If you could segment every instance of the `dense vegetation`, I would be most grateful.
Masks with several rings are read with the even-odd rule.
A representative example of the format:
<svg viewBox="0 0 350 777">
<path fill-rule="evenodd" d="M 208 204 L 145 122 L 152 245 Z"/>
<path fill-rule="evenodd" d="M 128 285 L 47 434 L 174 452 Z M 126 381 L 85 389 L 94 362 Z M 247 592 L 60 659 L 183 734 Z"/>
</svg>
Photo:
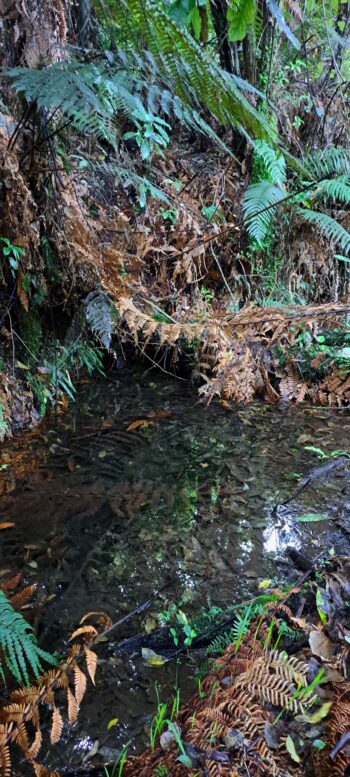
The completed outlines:
<svg viewBox="0 0 350 777">
<path fill-rule="evenodd" d="M 41 2 L 29 13 L 4 3 L 1 59 L 3 63 L 1 150 L 3 187 L 0 231 L 2 244 L 1 285 L 1 435 L 16 425 L 34 421 L 51 404 L 75 396 L 74 379 L 81 370 L 103 370 L 103 348 L 131 359 L 134 349 L 171 372 L 194 376 L 204 397 L 221 396 L 244 402 L 259 394 L 273 401 L 283 398 L 334 404 L 348 401 L 346 374 L 349 362 L 347 307 L 350 238 L 347 214 L 350 197 L 348 132 L 349 24 L 347 3 L 249 0 L 226 3 L 191 0 L 145 4 L 137 0 L 82 2 L 72 9 L 61 0 L 52 6 Z M 20 380 L 22 400 L 14 409 L 12 397 Z"/>
</svg>

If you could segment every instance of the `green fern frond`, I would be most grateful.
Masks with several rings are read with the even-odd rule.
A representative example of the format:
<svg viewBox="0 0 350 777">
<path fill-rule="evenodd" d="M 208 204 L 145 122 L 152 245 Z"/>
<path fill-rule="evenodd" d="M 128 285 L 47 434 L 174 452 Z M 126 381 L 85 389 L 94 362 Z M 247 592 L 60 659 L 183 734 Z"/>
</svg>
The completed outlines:
<svg viewBox="0 0 350 777">
<path fill-rule="evenodd" d="M 277 186 L 282 188 L 286 181 L 286 166 L 284 157 L 280 151 L 273 149 L 266 141 L 258 140 L 253 143 L 254 155 L 258 156 L 264 164 L 266 175 L 271 182 Z"/>
<path fill-rule="evenodd" d="M 50 110 L 60 109 L 61 114 L 70 120 L 75 128 L 83 132 L 94 135 L 115 145 L 115 135 L 108 106 L 103 104 L 95 88 L 100 82 L 101 75 L 97 67 L 89 65 L 77 65 L 57 63 L 40 70 L 28 68 L 15 68 L 8 70 L 6 74 L 11 80 L 16 92 L 23 95 L 28 103 L 36 102 L 38 107 Z M 130 110 L 128 104 L 121 98 L 120 102 L 126 110 Z"/>
<path fill-rule="evenodd" d="M 325 151 L 317 150 L 311 153 L 304 161 L 304 166 L 306 173 L 311 179 L 319 180 L 324 177 L 327 178 L 333 175 L 344 175 L 350 173 L 350 156 L 347 150 L 341 147 L 336 148 L 329 148 Z"/>
<path fill-rule="evenodd" d="M 142 0 L 107 0 L 111 17 L 121 30 L 127 29 L 136 49 L 140 48 L 140 40 L 145 43 L 164 78 L 168 80 L 171 90 L 187 105 L 198 110 L 199 106 L 206 109 L 224 126 L 243 127 L 250 137 L 263 138 L 271 138 L 271 131 L 262 114 L 258 112 L 245 96 L 244 91 L 230 75 L 222 70 L 212 57 L 200 47 L 192 37 L 184 30 L 179 28 L 160 5 Z M 96 11 L 105 17 L 106 3 L 101 4 L 96 0 Z"/>
<path fill-rule="evenodd" d="M 285 194 L 281 189 L 273 184 L 269 181 L 263 181 L 248 186 L 244 194 L 242 203 L 245 226 L 251 238 L 261 245 L 268 232 L 274 216 L 275 212 L 273 208 L 262 213 L 260 211 L 268 207 L 273 205 L 283 198 Z"/>
<path fill-rule="evenodd" d="M 316 198 L 329 199 L 334 203 L 339 203 L 350 204 L 350 180 L 349 176 L 340 176 L 333 179 L 328 179 L 321 181 L 315 193 Z"/>
<path fill-rule="evenodd" d="M 108 295 L 103 290 L 94 290 L 88 294 L 84 301 L 86 317 L 92 331 L 97 336 L 104 347 L 109 350 L 111 339 L 112 330 L 111 305 Z"/>
<path fill-rule="evenodd" d="M 0 590 L 0 644 L 4 657 L 6 666 L 20 685 L 26 684 L 29 685 L 30 680 L 28 670 L 30 667 L 37 679 L 42 671 L 41 659 L 52 665 L 58 664 L 55 657 L 38 647 L 35 635 L 32 628 L 24 618 L 20 612 L 16 612 L 10 603 L 3 591 Z M 0 662 L 0 675 L 5 682 L 4 669 Z"/>
<path fill-rule="evenodd" d="M 339 245 L 345 254 L 350 253 L 350 233 L 340 224 L 336 220 L 325 213 L 314 211 L 310 209 L 298 207 L 296 210 L 301 219 L 307 222 L 314 224 L 323 235 L 330 240 Z"/>
</svg>

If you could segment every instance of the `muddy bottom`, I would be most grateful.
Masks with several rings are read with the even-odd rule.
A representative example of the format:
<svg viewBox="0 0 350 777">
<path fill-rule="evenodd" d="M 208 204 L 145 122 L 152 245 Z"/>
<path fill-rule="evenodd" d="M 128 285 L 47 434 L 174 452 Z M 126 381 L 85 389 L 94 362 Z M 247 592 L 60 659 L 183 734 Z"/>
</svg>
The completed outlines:
<svg viewBox="0 0 350 777">
<path fill-rule="evenodd" d="M 349 448 L 350 418 L 348 411 L 257 404 L 243 409 L 214 404 L 205 410 L 184 383 L 150 372 L 124 371 L 112 380 L 83 384 L 77 400 L 54 426 L 46 426 L 3 446 L 1 460 L 2 489 L 0 520 L 15 522 L 15 526 L 0 532 L 2 578 L 21 570 L 24 582 L 38 582 L 38 602 L 47 602 L 36 612 L 39 640 L 48 649 L 61 648 L 86 611 L 103 610 L 115 621 L 151 597 L 151 607 L 111 633 L 108 643 L 100 644 L 96 689 L 89 689 L 76 727 L 66 733 L 64 743 L 52 749 L 47 764 L 57 768 L 79 765 L 98 739 L 101 759 L 110 758 L 129 741 L 131 753 L 148 742 L 147 726 L 155 710 L 157 698 L 173 699 L 175 685 L 180 687 L 181 700 L 193 693 L 199 657 L 194 653 L 158 668 L 146 665 L 139 654 L 120 654 L 116 647 L 121 640 L 142 632 L 149 634 L 160 626 L 173 602 L 190 617 L 204 608 L 227 606 L 256 594 L 261 579 L 297 579 L 298 572 L 278 562 L 288 545 L 302 550 L 312 558 L 333 547 L 336 554 L 350 553 L 350 485 L 347 465 L 310 484 L 286 506 L 276 508 L 297 490 L 296 474 L 303 475 L 319 463 L 316 453 L 305 448 L 310 445 L 327 454 Z M 108 731 L 107 724 L 114 717 L 120 722 Z"/>
</svg>

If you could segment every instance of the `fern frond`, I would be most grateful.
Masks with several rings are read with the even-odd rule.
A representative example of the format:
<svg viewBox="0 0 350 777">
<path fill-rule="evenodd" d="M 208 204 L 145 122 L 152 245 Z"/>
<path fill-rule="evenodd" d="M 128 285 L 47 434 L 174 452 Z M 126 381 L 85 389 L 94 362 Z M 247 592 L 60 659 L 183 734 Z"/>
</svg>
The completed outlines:
<svg viewBox="0 0 350 777">
<path fill-rule="evenodd" d="M 304 161 L 304 165 L 305 171 L 309 174 L 310 178 L 320 180 L 322 177 L 327 178 L 333 175 L 345 175 L 350 173 L 350 156 L 347 150 L 341 147 L 336 148 L 332 147 L 323 152 L 319 150 L 313 151 Z"/>
<path fill-rule="evenodd" d="M 318 186 L 315 194 L 317 198 L 328 199 L 332 200 L 335 203 L 340 202 L 346 204 L 350 204 L 350 179 L 348 175 L 340 176 L 336 178 L 323 180 Z"/>
<path fill-rule="evenodd" d="M 92 331 L 99 339 L 104 347 L 109 351 L 112 330 L 111 309 L 111 304 L 108 295 L 101 290 L 95 290 L 88 294 L 84 301 L 86 317 Z"/>
<path fill-rule="evenodd" d="M 6 74 L 11 80 L 16 92 L 23 95 L 28 103 L 36 102 L 39 107 L 51 110 L 60 109 L 62 115 L 68 118 L 77 129 L 86 133 L 92 134 L 115 145 L 114 131 L 107 105 L 104 105 L 96 92 L 95 84 L 99 85 L 100 73 L 96 66 L 56 63 L 40 70 L 20 67 L 8 70 Z M 125 108 L 129 107 L 125 102 Z"/>
<path fill-rule="evenodd" d="M 57 661 L 52 655 L 40 649 L 37 644 L 36 638 L 31 626 L 26 621 L 21 613 L 15 611 L 4 593 L 0 589 L 0 645 L 5 658 L 5 663 L 7 667 L 19 684 L 29 684 L 29 677 L 28 670 L 30 667 L 37 679 L 42 671 L 41 659 L 53 665 L 56 665 Z M 0 663 L 0 673 L 4 681 L 4 670 Z"/>
<path fill-rule="evenodd" d="M 242 204 L 243 208 L 244 220 L 249 236 L 261 245 L 268 232 L 274 216 L 274 211 L 273 209 L 260 213 L 261 210 L 276 203 L 283 198 L 284 194 L 282 190 L 268 181 L 261 181 L 260 183 L 249 185 L 244 194 Z"/>
<path fill-rule="evenodd" d="M 106 0 L 110 11 L 110 15 L 121 29 L 127 29 L 136 50 L 140 48 L 140 41 L 144 41 L 164 78 L 168 80 L 171 89 L 186 105 L 196 109 L 200 106 L 207 109 L 223 126 L 232 126 L 240 130 L 241 126 L 250 137 L 271 139 L 271 130 L 262 114 L 256 110 L 246 97 L 243 90 L 229 73 L 224 72 L 210 55 L 202 49 L 186 31 L 178 27 L 159 4 L 137 0 Z M 106 2 L 100 4 L 101 17 L 105 18 Z"/>
<path fill-rule="evenodd" d="M 340 246 L 344 253 L 350 253 L 350 233 L 340 224 L 333 218 L 328 215 L 321 212 L 314 211 L 310 209 L 297 207 L 299 208 L 296 209 L 299 216 L 305 221 L 314 224 L 319 230 L 327 238 Z"/>
<path fill-rule="evenodd" d="M 273 148 L 265 141 L 258 140 L 253 143 L 254 152 L 263 162 L 269 180 L 274 184 L 282 188 L 286 181 L 286 166 L 284 157 L 281 152 Z"/>
</svg>

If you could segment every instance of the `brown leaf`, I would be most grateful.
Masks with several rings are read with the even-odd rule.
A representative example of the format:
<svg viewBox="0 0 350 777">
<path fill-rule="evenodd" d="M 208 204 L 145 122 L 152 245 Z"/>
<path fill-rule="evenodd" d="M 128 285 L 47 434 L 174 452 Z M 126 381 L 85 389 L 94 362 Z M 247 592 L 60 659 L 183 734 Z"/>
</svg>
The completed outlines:
<svg viewBox="0 0 350 777">
<path fill-rule="evenodd" d="M 74 631 L 70 638 L 70 641 L 78 637 L 78 636 L 85 635 L 91 637 L 91 638 L 98 634 L 97 629 L 91 625 L 87 625 L 89 626 L 84 626 L 80 627 Z"/>
<path fill-rule="evenodd" d="M 68 686 L 67 691 L 68 714 L 69 723 L 73 724 L 76 722 L 78 715 L 79 710 L 79 706 L 75 697 L 71 691 Z"/>
<path fill-rule="evenodd" d="M 63 727 L 63 720 L 60 712 L 56 706 L 53 707 L 52 724 L 50 738 L 51 744 L 54 744 L 58 742 L 61 736 Z"/>
<path fill-rule="evenodd" d="M 35 733 L 35 737 L 29 750 L 27 754 L 29 759 L 35 759 L 37 756 L 40 750 L 42 742 L 42 734 L 40 728 L 38 728 Z"/>
<path fill-rule="evenodd" d="M 86 687 L 87 683 L 85 674 L 81 671 L 77 665 L 74 668 L 75 695 L 78 707 L 79 707 L 84 696 L 86 691 Z"/>
<path fill-rule="evenodd" d="M 97 656 L 95 652 L 88 648 L 84 647 L 86 659 L 87 669 L 91 680 L 94 685 L 95 683 L 95 676 L 97 665 Z"/>
<path fill-rule="evenodd" d="M 153 423 L 152 421 L 148 419 L 139 419 L 129 424 L 126 430 L 128 432 L 134 430 L 138 428 L 146 428 L 154 424 Z"/>
<path fill-rule="evenodd" d="M 333 651 L 333 647 L 331 642 L 327 636 L 323 632 L 318 630 L 315 630 L 310 633 L 309 638 L 309 644 L 313 655 L 325 659 L 330 659 L 332 655 Z"/>
<path fill-rule="evenodd" d="M 0 530 L 2 530 L 10 528 L 16 525 L 14 522 L 9 521 L 5 521 L 5 522 L 0 523 Z"/>
</svg>

